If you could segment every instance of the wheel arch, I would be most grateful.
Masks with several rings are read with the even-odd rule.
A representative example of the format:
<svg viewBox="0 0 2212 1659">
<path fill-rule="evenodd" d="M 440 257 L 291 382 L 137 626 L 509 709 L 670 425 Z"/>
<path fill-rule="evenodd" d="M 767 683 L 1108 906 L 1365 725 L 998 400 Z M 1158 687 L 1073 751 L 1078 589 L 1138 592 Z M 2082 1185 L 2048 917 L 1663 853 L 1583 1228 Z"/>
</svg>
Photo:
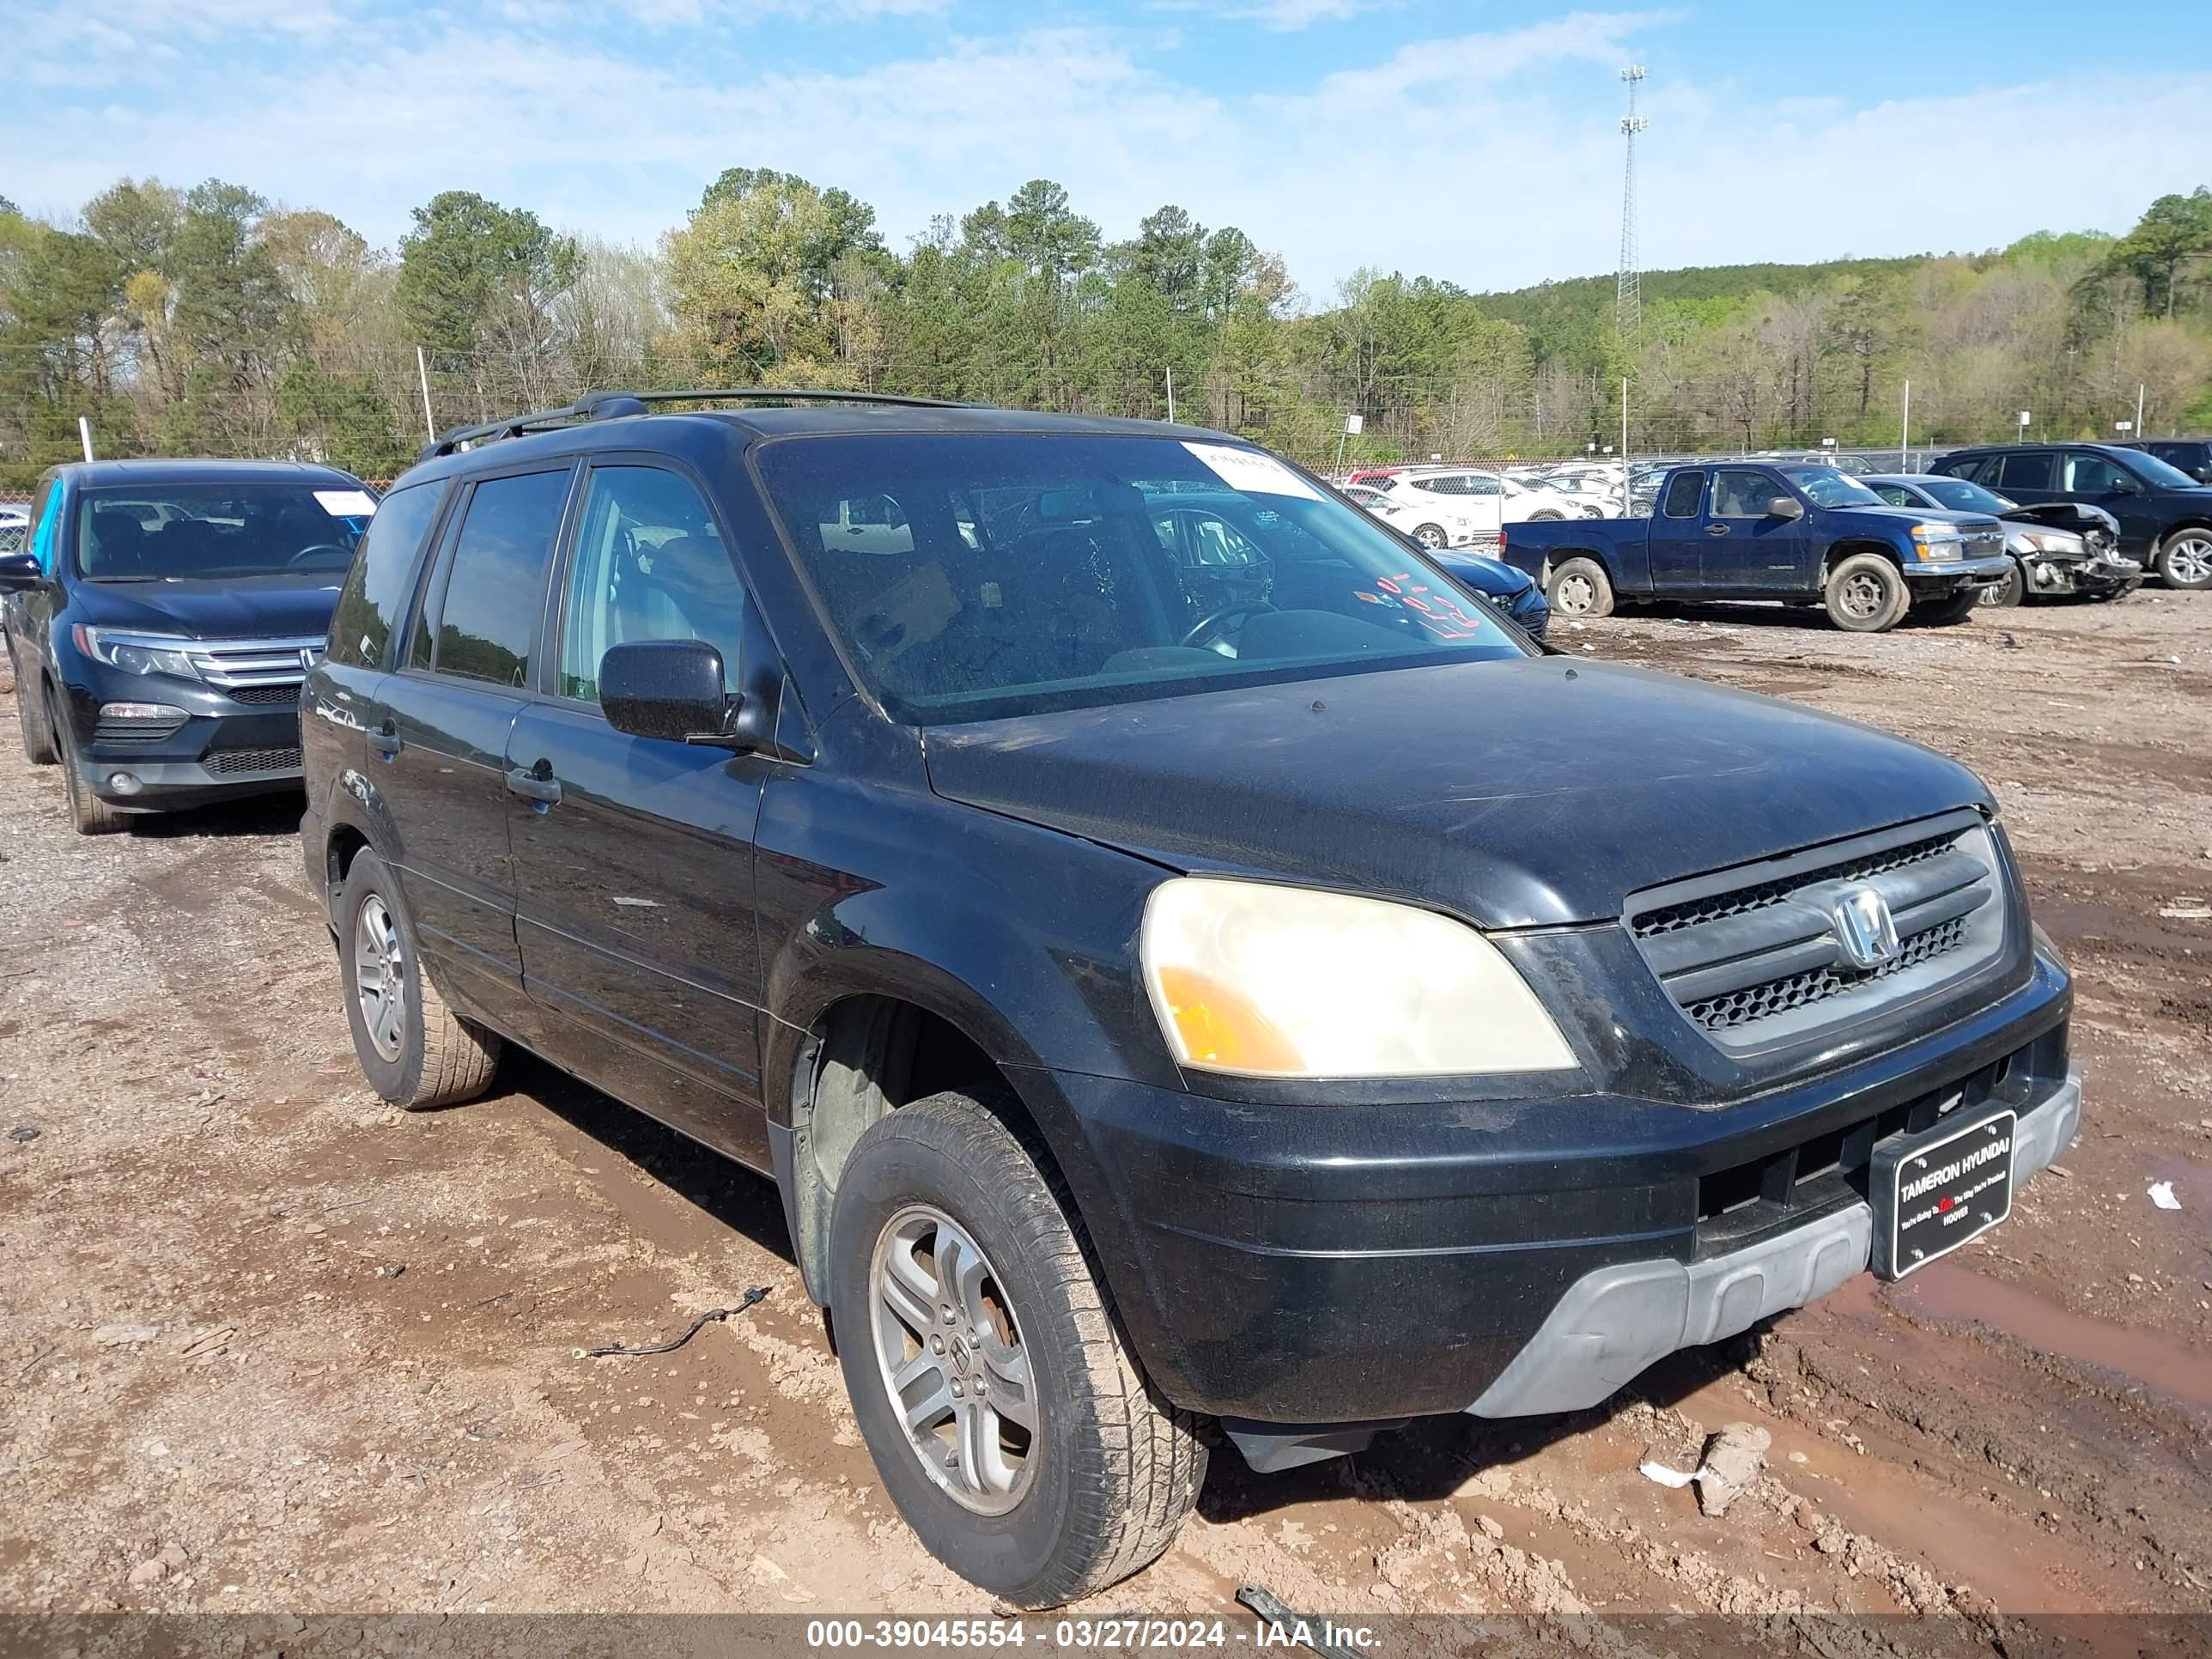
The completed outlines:
<svg viewBox="0 0 2212 1659">
<path fill-rule="evenodd" d="M 1863 554 L 1870 554 L 1882 558 L 1897 568 L 1900 576 L 1906 575 L 1906 561 L 1898 548 L 1885 540 L 1853 538 L 1833 542 L 1823 553 L 1818 576 L 1818 586 L 1824 591 L 1836 567 L 1848 559 Z"/>
</svg>

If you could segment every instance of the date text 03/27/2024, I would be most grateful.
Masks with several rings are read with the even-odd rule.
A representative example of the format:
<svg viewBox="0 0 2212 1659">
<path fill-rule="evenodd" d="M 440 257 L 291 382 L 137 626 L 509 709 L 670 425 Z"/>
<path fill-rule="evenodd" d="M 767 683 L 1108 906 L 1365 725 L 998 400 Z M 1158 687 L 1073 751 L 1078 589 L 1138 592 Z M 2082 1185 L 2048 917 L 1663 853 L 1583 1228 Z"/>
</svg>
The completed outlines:
<svg viewBox="0 0 2212 1659">
<path fill-rule="evenodd" d="M 948 1649 L 1038 1649 L 1066 1651 L 1133 1650 L 1174 1651 L 1247 1646 L 1257 1649 L 1346 1652 L 1367 1650 L 1374 1637 L 1366 1626 L 1340 1626 L 1328 1619 L 1171 1620 L 1133 1618 L 1064 1619 L 1033 1626 L 1020 1619 L 821 1620 L 809 1621 L 805 1637 L 810 1650 L 868 1649 L 935 1651 Z"/>
</svg>

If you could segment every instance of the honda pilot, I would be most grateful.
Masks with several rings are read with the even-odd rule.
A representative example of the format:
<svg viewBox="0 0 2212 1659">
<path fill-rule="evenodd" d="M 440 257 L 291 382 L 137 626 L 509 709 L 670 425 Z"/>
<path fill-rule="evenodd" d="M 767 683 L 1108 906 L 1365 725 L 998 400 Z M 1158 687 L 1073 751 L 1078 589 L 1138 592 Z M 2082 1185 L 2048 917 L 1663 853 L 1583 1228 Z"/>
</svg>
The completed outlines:
<svg viewBox="0 0 2212 1659">
<path fill-rule="evenodd" d="M 1507 621 L 1308 474 L 1233 436 L 1188 428 L 817 392 L 599 397 L 440 440 L 385 499 L 355 562 L 306 698 L 305 870 L 325 904 L 359 1063 L 385 1100 L 422 1109 L 479 1094 L 514 1042 L 775 1181 L 805 1286 L 826 1310 L 860 1431 L 901 1515 L 951 1568 L 1017 1605 L 1048 1606 L 1103 1589 L 1168 1547 L 1222 1444 L 1267 1471 L 1352 1451 L 1421 1414 L 1517 1417 L 1597 1406 L 1668 1352 L 1724 1338 L 1869 1272 L 1897 1278 L 1979 1237 L 2077 1130 L 2069 976 L 2037 928 L 1990 792 L 1941 754 L 1797 706 L 1536 648 Z"/>
<path fill-rule="evenodd" d="M 191 460 L 76 464 L 52 469 L 38 482 L 28 547 L 0 554 L 0 623 L 15 674 L 21 744 L 33 765 L 58 764 L 74 827 L 87 835 L 124 828 L 132 815 L 298 788 L 302 771 L 297 706 L 308 664 L 322 647 L 338 590 L 376 503 L 360 479 L 333 469 L 284 463 Z"/>
</svg>

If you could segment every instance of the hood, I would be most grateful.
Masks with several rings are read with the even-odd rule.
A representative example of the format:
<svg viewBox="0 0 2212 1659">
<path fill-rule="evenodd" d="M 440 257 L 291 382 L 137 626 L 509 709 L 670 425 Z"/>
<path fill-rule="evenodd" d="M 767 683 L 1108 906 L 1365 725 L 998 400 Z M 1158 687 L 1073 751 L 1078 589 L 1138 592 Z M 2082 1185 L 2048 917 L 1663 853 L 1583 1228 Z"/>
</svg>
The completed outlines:
<svg viewBox="0 0 2212 1659">
<path fill-rule="evenodd" d="M 1492 599 L 1512 599 L 1535 586 L 1532 577 L 1516 568 L 1486 556 L 1434 550 L 1427 556 L 1455 579 Z"/>
<path fill-rule="evenodd" d="M 1880 507 L 1857 506 L 1846 509 L 1856 514 L 1880 517 L 1909 525 L 1923 522 L 1948 523 L 1955 526 L 1963 532 L 1999 531 L 2002 527 L 1997 520 L 1986 513 L 1942 508 L 1898 507 L 1885 504 Z"/>
<path fill-rule="evenodd" d="M 1640 670 L 1552 658 L 1407 668 L 927 730 L 924 738 L 932 787 L 947 798 L 1077 835 L 1183 870 L 1231 870 L 1415 898 L 1496 928 L 1566 924 L 1617 917 L 1625 895 L 1654 884 L 1990 800 L 1977 778 L 1957 763 L 1901 739 L 1785 702 Z"/>
<path fill-rule="evenodd" d="M 72 586 L 70 603 L 72 619 L 97 625 L 208 640 L 326 636 L 344 573 L 323 571 L 208 580 L 78 581 Z"/>
<path fill-rule="evenodd" d="M 2081 534 L 2099 531 L 2115 535 L 2119 528 L 2118 520 L 2106 510 L 2091 503 L 2063 501 L 2018 505 L 2002 511 L 1998 516 L 2004 520 L 2043 526 Z"/>
</svg>

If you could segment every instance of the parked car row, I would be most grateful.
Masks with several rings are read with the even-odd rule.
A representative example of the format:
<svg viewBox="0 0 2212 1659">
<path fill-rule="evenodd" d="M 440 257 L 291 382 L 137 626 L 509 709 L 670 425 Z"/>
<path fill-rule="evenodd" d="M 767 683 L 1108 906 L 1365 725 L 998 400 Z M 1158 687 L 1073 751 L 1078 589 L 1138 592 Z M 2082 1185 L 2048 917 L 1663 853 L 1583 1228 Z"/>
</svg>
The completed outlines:
<svg viewBox="0 0 2212 1659">
<path fill-rule="evenodd" d="M 2212 489 L 2140 450 L 2079 443 L 1961 451 L 1937 459 L 1930 473 L 1851 476 L 1820 460 L 1701 462 L 1668 467 L 1649 483 L 1651 507 L 1620 522 L 1515 526 L 1499 555 L 1543 583 L 1553 607 L 1567 617 L 1603 616 L 1622 603 L 1683 599 L 1759 599 L 1822 606 L 1838 628 L 1881 632 L 1905 621 L 1940 625 L 1963 621 L 1978 604 L 2016 605 L 2030 596 L 2113 599 L 2134 589 L 2148 568 L 2176 590 L 2212 587 Z"/>
<path fill-rule="evenodd" d="M 1346 1454 L 1418 1415 L 1524 1417 L 1595 1407 L 1669 1352 L 1729 1337 L 1868 1272 L 1899 1279 L 1996 1226 L 2079 1128 L 2069 974 L 2039 928 L 1990 791 L 1943 756 L 1798 706 L 1545 650 L 1386 520 L 1229 434 L 837 392 L 600 396 L 441 437 L 378 503 L 344 476 L 287 468 L 68 467 L 42 481 L 32 552 L 0 557 L 27 746 L 109 808 L 207 784 L 243 742 L 294 744 L 303 875 L 335 940 L 337 985 L 363 1075 L 384 1100 L 427 1109 L 483 1093 L 512 1041 L 774 1181 L 806 1291 L 829 1312 L 857 1425 L 893 1504 L 939 1559 L 1014 1606 L 1046 1607 L 1103 1590 L 1169 1547 L 1223 1444 L 1264 1473 Z M 1846 625 L 1875 626 L 1909 594 L 1960 615 L 2010 564 L 2001 518 L 1893 508 L 1831 468 L 1729 464 L 1675 469 L 1658 519 L 1501 521 L 1510 558 L 1543 550 L 1555 597 L 1650 592 L 1686 568 L 1754 592 L 1825 601 Z M 1518 613 L 1534 573 L 1481 571 L 1481 588 Z"/>
</svg>

